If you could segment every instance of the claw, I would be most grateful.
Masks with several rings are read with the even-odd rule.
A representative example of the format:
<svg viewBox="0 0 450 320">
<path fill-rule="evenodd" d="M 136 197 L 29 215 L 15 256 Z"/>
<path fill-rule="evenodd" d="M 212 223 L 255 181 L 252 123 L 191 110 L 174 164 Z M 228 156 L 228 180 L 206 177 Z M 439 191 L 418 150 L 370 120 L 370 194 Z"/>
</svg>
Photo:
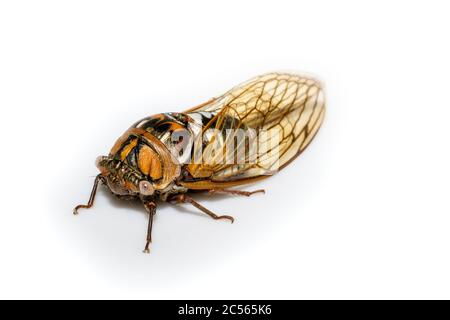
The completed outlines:
<svg viewBox="0 0 450 320">
<path fill-rule="evenodd" d="M 261 193 L 265 194 L 265 189 L 259 189 L 251 192 L 249 192 L 248 196 L 252 195 L 256 193 Z"/>
<path fill-rule="evenodd" d="M 78 211 L 80 208 L 84 208 L 88 209 L 92 207 L 93 206 L 85 205 L 77 205 L 73 210 L 73 214 L 76 215 L 80 214 L 79 213 Z"/>
<path fill-rule="evenodd" d="M 150 243 L 148 240 L 143 251 L 143 253 L 150 254 L 150 250 L 149 247 Z"/>
<path fill-rule="evenodd" d="M 230 220 L 233 225 L 234 221 L 234 217 L 226 215 L 220 215 L 222 216 L 218 216 L 216 219 L 216 220 L 225 219 Z"/>
</svg>

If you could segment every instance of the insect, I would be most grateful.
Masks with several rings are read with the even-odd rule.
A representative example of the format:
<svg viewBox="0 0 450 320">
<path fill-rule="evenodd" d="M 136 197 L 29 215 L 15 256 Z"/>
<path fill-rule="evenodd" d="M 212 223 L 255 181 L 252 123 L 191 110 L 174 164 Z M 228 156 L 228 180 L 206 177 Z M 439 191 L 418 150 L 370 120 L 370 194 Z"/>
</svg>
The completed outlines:
<svg viewBox="0 0 450 320">
<path fill-rule="evenodd" d="M 158 114 L 142 119 L 131 126 L 115 143 L 107 156 L 97 157 L 96 165 L 100 172 L 95 179 L 88 204 L 75 206 L 73 213 L 77 215 L 79 208 L 92 208 L 99 184 L 103 184 L 120 199 L 139 199 L 148 213 L 147 237 L 144 252 L 148 254 L 151 241 L 153 221 L 158 201 L 173 203 L 189 203 L 213 219 L 226 219 L 233 222 L 234 218 L 227 215 L 218 215 L 201 205 L 190 196 L 198 191 L 248 196 L 265 190 L 247 191 L 237 190 L 233 188 L 269 177 L 286 166 L 306 148 L 317 132 L 323 120 L 325 111 L 325 100 L 323 91 L 319 82 L 309 77 L 284 73 L 271 73 L 256 77 L 235 87 L 219 97 L 180 113 L 176 112 Z"/>
</svg>

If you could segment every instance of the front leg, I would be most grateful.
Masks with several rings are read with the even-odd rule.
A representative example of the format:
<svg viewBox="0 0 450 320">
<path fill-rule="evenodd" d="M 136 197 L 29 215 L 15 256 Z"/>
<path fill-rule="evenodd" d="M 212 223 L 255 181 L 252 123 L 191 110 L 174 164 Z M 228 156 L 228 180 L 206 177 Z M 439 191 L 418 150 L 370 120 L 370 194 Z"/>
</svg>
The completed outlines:
<svg viewBox="0 0 450 320">
<path fill-rule="evenodd" d="M 87 204 L 86 205 L 82 204 L 76 206 L 73 211 L 73 214 L 76 215 L 78 214 L 78 210 L 81 208 L 85 208 L 87 209 L 92 207 L 94 203 L 95 198 L 99 183 L 102 182 L 104 182 L 104 179 L 102 175 L 100 174 L 98 174 L 95 179 L 93 187 L 91 193 L 90 197 Z"/>
<path fill-rule="evenodd" d="M 149 215 L 149 218 L 147 231 L 147 235 L 145 248 L 143 252 L 146 253 L 150 253 L 149 247 L 152 240 L 151 237 L 153 221 L 153 218 L 156 213 L 156 207 L 157 209 L 156 202 L 153 200 L 143 200 L 143 204 Z"/>
</svg>

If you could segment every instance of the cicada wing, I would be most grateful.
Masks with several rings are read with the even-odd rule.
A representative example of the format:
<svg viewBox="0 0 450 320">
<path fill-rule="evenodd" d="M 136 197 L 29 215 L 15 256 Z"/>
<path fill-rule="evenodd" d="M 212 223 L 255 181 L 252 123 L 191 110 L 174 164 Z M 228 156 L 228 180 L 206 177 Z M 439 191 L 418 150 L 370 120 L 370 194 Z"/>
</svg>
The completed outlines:
<svg viewBox="0 0 450 320">
<path fill-rule="evenodd" d="M 323 120 L 325 109 L 325 102 L 323 90 L 319 82 L 311 78 L 294 74 L 276 73 L 270 73 L 250 80 L 232 89 L 223 95 L 196 108 L 188 110 L 189 115 L 209 114 L 210 118 L 202 127 L 203 134 L 206 138 L 207 146 L 193 152 L 203 161 L 195 161 L 187 167 L 193 177 L 209 177 L 211 181 L 234 181 L 272 174 L 283 168 L 304 150 L 317 132 Z M 213 145 L 215 150 L 222 145 L 223 153 L 211 153 L 207 145 Z M 237 159 L 236 155 L 243 143 L 245 145 L 244 156 Z M 237 139 L 244 134 L 245 140 Z M 256 141 L 252 139 L 256 133 Z M 197 153 L 202 153 L 200 158 Z"/>
</svg>

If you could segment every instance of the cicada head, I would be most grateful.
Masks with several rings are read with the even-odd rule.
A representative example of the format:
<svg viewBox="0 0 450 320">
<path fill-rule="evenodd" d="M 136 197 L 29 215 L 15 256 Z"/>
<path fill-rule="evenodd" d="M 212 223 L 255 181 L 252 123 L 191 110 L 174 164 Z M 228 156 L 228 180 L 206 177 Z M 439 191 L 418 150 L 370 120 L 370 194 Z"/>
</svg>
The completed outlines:
<svg viewBox="0 0 450 320">
<path fill-rule="evenodd" d="M 154 189 L 151 181 L 141 173 L 135 170 L 126 163 L 111 156 L 99 156 L 96 161 L 97 168 L 99 169 L 104 181 L 113 194 L 120 196 L 129 196 L 133 197 L 144 196 L 152 196 L 154 193 Z"/>
</svg>

